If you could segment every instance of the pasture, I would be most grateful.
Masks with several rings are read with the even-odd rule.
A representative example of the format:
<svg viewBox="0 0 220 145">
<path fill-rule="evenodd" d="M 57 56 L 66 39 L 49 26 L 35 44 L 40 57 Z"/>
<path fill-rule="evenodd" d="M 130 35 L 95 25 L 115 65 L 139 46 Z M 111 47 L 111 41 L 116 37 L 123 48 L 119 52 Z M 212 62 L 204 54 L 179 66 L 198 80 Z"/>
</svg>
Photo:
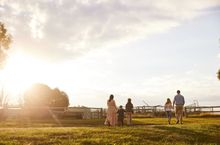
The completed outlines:
<svg viewBox="0 0 220 145">
<path fill-rule="evenodd" d="M 175 125 L 175 119 L 172 120 L 172 125 L 167 125 L 166 118 L 136 118 L 133 122 L 133 126 L 115 127 L 108 127 L 103 125 L 104 119 L 80 120 L 68 119 L 62 120 L 50 119 L 44 120 L 16 119 L 9 119 L 0 122 L 0 145 L 73 145 L 77 144 L 82 145 L 94 145 L 98 144 L 103 145 L 119 144 L 137 145 L 141 144 L 146 145 L 146 144 L 159 145 L 163 144 L 168 145 L 172 144 L 181 145 L 193 144 L 198 145 L 204 144 L 205 145 L 216 145 L 220 144 L 220 118 L 184 118 L 184 125 Z"/>
</svg>

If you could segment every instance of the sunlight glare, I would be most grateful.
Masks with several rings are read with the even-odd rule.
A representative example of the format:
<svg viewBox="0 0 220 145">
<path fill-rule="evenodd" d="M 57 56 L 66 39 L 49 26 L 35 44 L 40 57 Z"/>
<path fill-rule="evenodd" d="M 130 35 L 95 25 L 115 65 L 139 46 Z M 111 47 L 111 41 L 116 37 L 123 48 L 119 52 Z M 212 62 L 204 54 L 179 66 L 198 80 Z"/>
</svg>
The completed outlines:
<svg viewBox="0 0 220 145">
<path fill-rule="evenodd" d="M 13 55 L 12 55 L 8 58 L 7 63 L 5 67 L 2 71 L 1 74 L 2 80 L 1 78 L 4 87 L 11 95 L 9 96 L 15 96 L 11 98 L 14 99 L 18 99 L 18 97 L 15 97 L 19 94 L 20 96 L 22 92 L 28 87 L 32 84 L 36 82 L 40 82 L 42 79 L 43 78 L 42 73 L 38 73 L 40 72 L 46 68 L 46 65 L 42 62 L 29 56 L 22 53 L 17 53 Z"/>
</svg>

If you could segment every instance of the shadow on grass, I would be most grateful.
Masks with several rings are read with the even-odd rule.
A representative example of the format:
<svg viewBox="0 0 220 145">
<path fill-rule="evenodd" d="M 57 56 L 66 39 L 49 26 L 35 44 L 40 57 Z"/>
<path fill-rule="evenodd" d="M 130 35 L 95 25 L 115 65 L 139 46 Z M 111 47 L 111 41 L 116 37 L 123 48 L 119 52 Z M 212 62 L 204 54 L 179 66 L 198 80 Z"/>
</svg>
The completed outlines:
<svg viewBox="0 0 220 145">
<path fill-rule="evenodd" d="M 188 128 L 190 129 L 184 128 L 175 127 L 167 126 L 154 126 L 155 129 L 159 129 L 165 131 L 165 134 L 170 135 L 174 137 L 177 136 L 182 137 L 177 139 L 180 141 L 184 141 L 185 143 L 194 144 L 220 144 L 220 139 L 219 134 L 220 136 L 218 129 L 219 131 L 220 125 L 211 125 L 205 130 L 198 130 L 198 131 L 194 129 L 195 130 Z M 175 139 L 171 137 L 166 139 L 168 140 L 166 141 L 171 141 L 171 142 Z M 208 130 L 212 131 L 212 135 L 210 135 Z"/>
<path fill-rule="evenodd" d="M 138 119 L 133 119 L 132 123 L 133 121 L 133 126 L 139 126 L 154 125 L 167 125 L 168 123 L 166 118 L 158 118 L 160 119 L 156 118 L 157 119 L 153 118 L 147 118 L 145 119 L 140 119 L 142 120 Z"/>
<path fill-rule="evenodd" d="M 61 119 L 57 121 L 52 119 L 7 119 L 9 120 L 1 121 L 0 124 L 0 128 L 14 128 L 12 127 L 21 128 L 38 127 L 94 127 L 103 126 L 104 124 L 104 119 L 90 119 L 86 120 L 76 119 Z"/>
</svg>

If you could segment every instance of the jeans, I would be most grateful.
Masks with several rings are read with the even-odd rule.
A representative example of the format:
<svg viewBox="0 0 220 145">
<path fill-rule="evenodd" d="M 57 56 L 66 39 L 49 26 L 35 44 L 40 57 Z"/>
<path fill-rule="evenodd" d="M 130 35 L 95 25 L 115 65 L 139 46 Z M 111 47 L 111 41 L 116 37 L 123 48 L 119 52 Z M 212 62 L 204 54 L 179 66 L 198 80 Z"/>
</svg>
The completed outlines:
<svg viewBox="0 0 220 145">
<path fill-rule="evenodd" d="M 172 116 L 172 112 L 170 111 L 166 111 L 167 113 L 167 118 L 170 120 Z"/>
</svg>

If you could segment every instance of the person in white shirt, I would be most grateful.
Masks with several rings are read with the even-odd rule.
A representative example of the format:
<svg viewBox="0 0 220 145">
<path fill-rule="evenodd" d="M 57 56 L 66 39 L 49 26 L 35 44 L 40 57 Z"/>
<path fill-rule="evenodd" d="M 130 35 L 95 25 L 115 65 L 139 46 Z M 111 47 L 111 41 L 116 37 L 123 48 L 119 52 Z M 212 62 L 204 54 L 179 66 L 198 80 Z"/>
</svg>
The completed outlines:
<svg viewBox="0 0 220 145">
<path fill-rule="evenodd" d="M 171 124 L 172 112 L 172 108 L 173 108 L 171 100 L 168 98 L 167 97 L 167 101 L 164 106 L 164 110 L 166 111 L 168 120 L 168 123 Z"/>
</svg>

